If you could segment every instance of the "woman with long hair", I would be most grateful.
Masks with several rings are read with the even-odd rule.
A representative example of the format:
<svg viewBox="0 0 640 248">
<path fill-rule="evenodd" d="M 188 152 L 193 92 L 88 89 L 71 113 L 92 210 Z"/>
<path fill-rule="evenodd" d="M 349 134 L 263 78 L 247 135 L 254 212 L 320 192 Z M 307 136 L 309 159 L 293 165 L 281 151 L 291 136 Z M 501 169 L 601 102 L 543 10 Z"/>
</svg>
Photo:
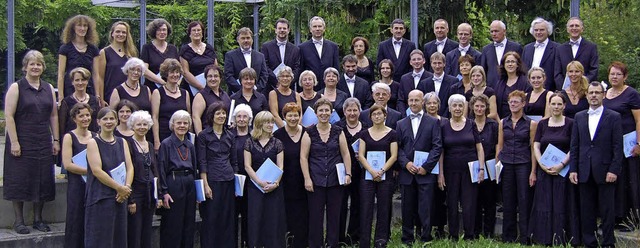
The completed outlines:
<svg viewBox="0 0 640 248">
<path fill-rule="evenodd" d="M 130 32 L 130 27 L 128 23 L 121 21 L 116 21 L 111 27 L 109 39 L 109 45 L 101 50 L 95 64 L 95 73 L 94 82 L 96 90 L 96 95 L 101 102 L 101 106 L 106 106 L 111 97 L 113 90 L 120 84 L 127 80 L 127 74 L 123 72 L 122 68 L 130 58 L 137 57 L 138 52 Z"/>
<path fill-rule="evenodd" d="M 503 118 L 510 114 L 510 107 L 508 103 L 508 97 L 511 92 L 518 90 L 529 93 L 532 89 L 527 79 L 527 73 L 526 68 L 519 54 L 513 51 L 509 52 L 505 52 L 501 60 L 500 67 L 499 65 L 500 78 L 498 82 L 487 82 L 491 85 L 495 85 L 494 89 L 496 95 L 497 109 L 498 117 Z"/>
<path fill-rule="evenodd" d="M 147 36 L 150 38 L 151 42 L 143 45 L 140 54 L 140 58 L 146 63 L 148 70 L 144 71 L 144 76 L 147 80 L 145 83 L 149 88 L 154 90 L 165 84 L 167 79 L 166 76 L 157 75 L 160 71 L 160 67 L 163 62 L 168 59 L 179 59 L 177 47 L 167 41 L 172 32 L 172 26 L 164 18 L 159 18 L 152 21 L 147 25 L 146 30 Z"/>
<path fill-rule="evenodd" d="M 81 67 L 91 72 L 97 62 L 99 51 L 97 47 L 99 41 L 99 37 L 96 28 L 96 23 L 94 19 L 85 15 L 77 15 L 68 19 L 62 32 L 61 40 L 63 44 L 58 51 L 58 76 L 57 80 L 58 90 L 58 97 L 59 101 L 75 92 L 72 87 L 73 75 L 70 73 L 73 69 Z M 87 93 L 91 95 L 96 95 L 94 81 L 89 78 L 87 86 Z"/>
</svg>

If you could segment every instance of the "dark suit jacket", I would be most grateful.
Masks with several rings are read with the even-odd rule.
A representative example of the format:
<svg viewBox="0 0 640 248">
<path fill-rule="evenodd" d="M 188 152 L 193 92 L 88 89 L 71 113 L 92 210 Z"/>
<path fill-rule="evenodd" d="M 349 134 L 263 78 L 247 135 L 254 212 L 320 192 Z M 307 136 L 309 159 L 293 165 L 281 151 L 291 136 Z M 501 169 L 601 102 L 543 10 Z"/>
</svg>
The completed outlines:
<svg viewBox="0 0 640 248">
<path fill-rule="evenodd" d="M 444 75 L 444 77 L 440 89 L 438 93 L 438 98 L 439 96 L 441 102 L 438 113 L 441 116 L 446 116 L 446 113 L 448 113 L 448 99 L 451 94 L 450 91 L 452 85 L 458 82 L 457 78 L 449 75 Z M 435 85 L 432 77 L 421 81 L 418 85 L 418 89 L 425 93 L 431 92 L 435 92 Z"/>
<path fill-rule="evenodd" d="M 554 74 L 555 66 L 555 56 L 556 48 L 558 45 L 556 42 L 549 40 L 546 46 L 540 63 L 540 67 L 544 69 L 546 75 L 545 88 L 546 89 L 551 91 L 560 90 L 562 89 L 556 89 L 554 81 L 555 72 Z M 535 49 L 535 41 L 524 46 L 522 57 L 523 62 L 526 66 L 527 70 L 531 68 L 532 66 Z"/>
<path fill-rule="evenodd" d="M 396 58 L 395 52 L 393 44 L 393 37 L 380 43 L 378 47 L 378 52 L 377 56 L 376 67 L 380 65 L 378 64 L 384 59 L 390 59 L 394 65 L 394 69 L 393 80 L 399 82 L 401 77 L 412 70 L 412 66 L 410 64 L 410 53 L 416 49 L 415 43 L 403 38 L 401 47 L 399 52 L 399 56 Z"/>
<path fill-rule="evenodd" d="M 401 120 L 403 115 L 399 112 L 387 106 L 387 116 L 385 120 L 385 126 L 389 127 L 395 130 L 397 126 L 397 122 Z M 369 116 L 369 113 L 370 109 L 366 109 L 361 112 L 359 119 L 361 122 L 367 126 L 373 126 L 373 124 Z"/>
<path fill-rule="evenodd" d="M 568 42 L 557 46 L 555 57 L 555 67 L 554 74 L 555 72 L 554 80 L 555 78 L 556 89 L 561 89 L 566 75 L 566 68 L 569 62 L 576 60 L 580 62 L 584 67 L 585 72 L 584 74 L 590 82 L 593 81 L 597 81 L 598 77 L 599 60 L 599 56 L 596 44 L 590 42 L 583 37 L 581 41 L 575 59 L 573 56 L 571 46 Z"/>
<path fill-rule="evenodd" d="M 325 87 L 323 78 L 325 69 L 332 67 L 338 70 L 340 69 L 339 53 L 339 49 L 337 44 L 325 38 L 323 39 L 322 58 L 319 57 L 315 45 L 311 39 L 299 45 L 300 53 L 300 71 L 309 70 L 313 71 L 318 80 L 318 84 L 314 88 L 315 92 Z"/>
<path fill-rule="evenodd" d="M 224 62 L 224 75 L 225 81 L 228 86 L 231 95 L 241 89 L 241 85 L 236 82 L 240 82 L 239 75 L 241 70 L 248 67 L 243 54 L 240 48 L 226 52 Z M 261 52 L 252 49 L 251 54 L 251 66 L 256 72 L 257 76 L 256 83 L 257 91 L 263 93 L 268 91 L 273 87 L 268 85 L 268 77 L 271 72 L 266 65 L 265 58 Z"/>
<path fill-rule="evenodd" d="M 398 162 L 401 167 L 399 178 L 399 183 L 403 185 L 410 185 L 415 179 L 418 184 L 434 183 L 437 182 L 437 175 L 429 173 L 432 171 L 439 159 L 442 151 L 442 143 L 440 125 L 440 121 L 424 113 L 421 119 L 415 140 L 414 138 L 411 123 L 411 118 L 407 117 L 399 121 L 397 126 L 398 144 Z M 427 171 L 427 175 L 413 175 L 405 168 L 409 161 L 414 161 L 414 151 L 422 151 L 429 152 L 428 160 L 421 166 Z"/>
<path fill-rule="evenodd" d="M 482 50 L 481 62 L 479 64 L 483 66 L 487 77 L 487 86 L 494 88 L 499 78 L 498 60 L 496 54 L 495 47 L 493 43 L 488 44 Z M 510 51 L 514 51 L 518 53 L 518 54 L 522 54 L 522 46 L 518 43 L 508 39 L 503 55 Z"/>
<path fill-rule="evenodd" d="M 433 53 L 437 52 L 436 40 L 435 39 L 429 42 L 428 42 L 424 45 L 423 54 L 424 52 L 425 62 L 425 69 L 430 72 L 433 72 L 433 68 L 432 70 L 430 63 L 430 58 Z M 459 47 L 459 44 L 451 39 L 447 38 L 447 39 L 444 45 L 442 53 L 445 55 L 449 52 Z"/>
<path fill-rule="evenodd" d="M 351 95 L 349 90 L 343 73 L 340 78 L 336 88 L 344 92 L 351 97 L 355 97 L 360 101 L 362 109 L 367 109 L 373 104 L 373 100 L 371 92 L 371 88 L 369 84 L 365 79 L 355 76 L 354 94 Z"/>
<path fill-rule="evenodd" d="M 593 141 L 591 141 L 588 122 L 589 116 L 586 109 L 576 114 L 572 132 L 570 155 L 570 172 L 578 172 L 578 182 L 586 183 L 591 175 L 597 184 L 605 184 L 606 174 L 610 172 L 620 177 L 622 168 L 623 150 L 621 119 L 620 115 L 615 111 L 604 108 L 601 118 L 596 129 Z"/>
<path fill-rule="evenodd" d="M 302 71 L 299 71 L 300 67 L 300 59 L 299 48 L 292 43 L 288 41 L 285 47 L 284 64 L 290 67 L 294 73 L 294 77 L 291 86 L 292 90 L 297 84 L 299 75 Z M 283 61 L 281 60 L 279 47 L 276 40 L 274 39 L 264 43 L 262 46 L 260 51 L 264 54 L 265 60 L 267 66 L 271 72 L 280 65 Z M 269 73 L 269 84 L 275 86 L 277 85 L 277 76 L 273 73 Z"/>
<path fill-rule="evenodd" d="M 461 56 L 461 55 L 460 51 L 456 48 L 456 49 L 452 50 L 447 53 L 446 52 L 446 57 L 445 74 L 450 75 L 456 77 L 460 74 L 459 69 L 459 65 L 458 61 Z M 481 60 L 481 53 L 473 48 L 471 46 L 467 52 L 467 54 L 472 56 L 474 58 L 474 62 L 479 65 L 479 64 Z"/>
<path fill-rule="evenodd" d="M 408 94 L 413 90 L 418 88 L 414 86 L 414 80 L 412 74 L 413 70 L 401 77 L 401 79 L 399 82 L 400 86 L 399 88 L 398 97 L 397 110 L 402 113 L 404 113 L 408 107 L 406 100 L 408 99 Z M 432 78 L 433 74 L 425 70 L 420 79 L 420 81 L 430 78 Z"/>
</svg>

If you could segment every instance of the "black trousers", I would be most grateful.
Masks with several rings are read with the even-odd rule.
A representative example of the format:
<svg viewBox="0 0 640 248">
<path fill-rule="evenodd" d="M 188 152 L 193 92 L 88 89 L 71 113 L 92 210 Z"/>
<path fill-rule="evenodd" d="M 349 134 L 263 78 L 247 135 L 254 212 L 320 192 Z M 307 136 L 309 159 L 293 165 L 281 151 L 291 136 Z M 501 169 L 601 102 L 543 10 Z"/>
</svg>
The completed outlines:
<svg viewBox="0 0 640 248">
<path fill-rule="evenodd" d="M 477 210 L 476 215 L 475 228 L 475 232 L 476 236 L 482 235 L 486 238 L 490 237 L 494 235 L 496 220 L 496 213 L 497 193 L 499 188 L 495 181 L 492 181 L 487 179 L 478 185 Z"/>
<path fill-rule="evenodd" d="M 161 248 L 190 248 L 194 246 L 195 221 L 196 197 L 194 179 L 193 175 L 177 175 L 167 176 L 166 178 L 169 194 L 171 195 L 174 202 L 170 204 L 170 209 L 163 209 L 160 230 L 160 244 Z"/>
<path fill-rule="evenodd" d="M 360 228 L 360 247 L 371 247 L 371 237 L 373 217 L 374 207 L 376 207 L 376 228 L 374 238 L 375 247 L 385 247 L 390 237 L 391 200 L 394 189 L 394 180 L 390 180 L 389 174 L 386 181 L 377 182 L 361 179 L 360 186 L 361 205 Z"/>
<path fill-rule="evenodd" d="M 309 248 L 328 247 L 338 247 L 339 243 L 339 232 L 340 210 L 342 203 L 344 191 L 344 186 L 338 185 L 337 186 L 325 187 L 314 185 L 314 192 L 308 192 L 309 220 Z M 324 237 L 324 226 L 325 208 L 326 210 L 326 240 Z"/>
<path fill-rule="evenodd" d="M 421 241 L 426 242 L 431 241 L 433 238 L 431 234 L 433 201 L 435 188 L 435 183 L 419 184 L 417 184 L 415 180 L 409 185 L 401 185 L 402 201 L 401 207 L 402 213 L 402 243 L 413 243 L 417 235 Z"/>
<path fill-rule="evenodd" d="M 471 177 L 468 170 L 461 171 L 445 171 L 445 179 L 446 183 L 449 227 L 449 234 L 453 240 L 457 240 L 459 237 L 459 218 L 458 203 L 462 208 L 462 217 L 465 239 L 471 239 L 475 237 L 475 219 L 477 205 L 478 183 L 471 183 Z"/>
<path fill-rule="evenodd" d="M 598 239 L 596 238 L 597 226 L 597 218 L 599 215 L 602 219 L 602 238 L 600 244 L 602 247 L 615 245 L 614 227 L 615 221 L 615 200 L 616 183 L 597 184 L 591 176 L 587 182 L 578 184 L 580 193 L 580 203 L 582 208 L 581 219 L 582 240 L 586 247 L 598 247 Z M 599 210 L 597 213 L 595 209 Z"/>
<path fill-rule="evenodd" d="M 208 183 L 212 191 L 213 197 L 214 198 L 201 202 L 199 210 L 202 221 L 200 235 L 201 247 L 227 247 L 231 248 L 236 247 L 237 243 L 235 232 L 237 220 L 234 215 L 235 211 L 235 181 L 213 181 L 209 180 Z"/>
<path fill-rule="evenodd" d="M 290 248 L 303 248 L 309 246 L 309 241 L 308 237 L 309 233 L 309 227 L 308 200 L 305 193 L 305 197 L 300 199 L 287 199 L 285 196 L 286 221 L 287 225 L 287 246 Z M 286 191 L 286 187 L 284 190 Z"/>
<path fill-rule="evenodd" d="M 133 247 L 152 248 L 152 243 L 151 235 L 152 233 L 152 222 L 156 207 L 155 198 L 140 197 L 135 199 L 136 205 L 136 212 L 133 214 L 127 211 L 128 215 L 128 247 Z"/>
<path fill-rule="evenodd" d="M 501 174 L 501 178 L 503 197 L 503 242 L 514 242 L 518 240 L 522 243 L 528 243 L 528 238 L 526 234 L 528 233 L 528 221 L 530 213 L 532 196 L 529 184 L 529 178 L 531 170 L 531 163 L 515 164 L 510 164 L 502 162 L 504 166 Z"/>
<path fill-rule="evenodd" d="M 345 186 L 340 217 L 340 229 L 339 242 L 348 245 L 353 245 L 357 244 L 359 240 L 360 224 L 360 187 L 360 180 L 352 180 L 352 184 Z M 354 172 L 354 178 L 357 178 Z"/>
</svg>

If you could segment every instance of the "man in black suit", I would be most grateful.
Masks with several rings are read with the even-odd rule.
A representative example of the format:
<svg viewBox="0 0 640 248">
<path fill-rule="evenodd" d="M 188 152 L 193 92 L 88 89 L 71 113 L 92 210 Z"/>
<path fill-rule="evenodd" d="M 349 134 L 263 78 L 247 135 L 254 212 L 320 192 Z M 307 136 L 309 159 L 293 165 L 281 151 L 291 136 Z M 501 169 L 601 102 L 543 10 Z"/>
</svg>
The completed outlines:
<svg viewBox="0 0 640 248">
<path fill-rule="evenodd" d="M 447 102 L 450 95 L 450 89 L 452 85 L 458 82 L 457 78 L 445 74 L 444 69 L 446 61 L 445 60 L 445 55 L 439 52 L 433 53 L 430 58 L 430 63 L 433 70 L 433 76 L 419 82 L 418 89 L 424 93 L 435 92 L 441 100 L 441 103 L 439 108 L 438 115 L 445 116 L 448 111 L 448 106 Z"/>
<path fill-rule="evenodd" d="M 598 216 L 602 217 L 602 235 L 600 246 L 605 247 L 615 247 L 614 231 L 615 207 L 614 197 L 617 178 L 621 173 L 622 165 L 623 139 L 620 115 L 615 111 L 604 108 L 602 104 L 605 92 L 604 88 L 600 83 L 594 82 L 589 85 L 587 92 L 587 97 L 590 106 L 588 110 L 581 111 L 576 114 L 572 132 L 570 155 L 570 181 L 574 184 L 578 184 L 581 212 L 580 216 L 582 240 L 586 247 L 598 247 L 598 241 L 596 237 Z"/>
<path fill-rule="evenodd" d="M 432 241 L 431 230 L 432 205 L 437 179 L 437 174 L 431 174 L 439 159 L 442 149 L 440 122 L 423 111 L 423 93 L 418 90 L 414 90 L 409 93 L 409 106 L 412 114 L 398 122 L 397 129 L 399 154 L 398 159 L 401 169 L 399 176 L 399 182 L 401 186 L 402 202 L 401 206 L 402 216 L 402 242 L 410 245 L 414 240 L 414 225 L 420 227 L 421 231 L 418 235 L 423 242 Z M 421 164 L 414 164 L 416 151 L 429 152 L 428 158 Z"/>
<path fill-rule="evenodd" d="M 385 120 L 385 125 L 393 129 L 396 129 L 397 123 L 402 117 L 403 115 L 399 112 L 395 110 L 388 107 L 387 103 L 390 98 L 390 88 L 387 84 L 383 83 L 376 83 L 371 86 L 371 89 L 376 106 L 377 105 L 384 107 L 387 111 L 387 116 Z M 369 109 L 366 109 L 361 112 L 359 119 L 366 126 L 373 126 L 373 122 L 371 120 L 369 116 Z"/>
<path fill-rule="evenodd" d="M 418 85 L 421 80 L 424 80 L 433 76 L 433 74 L 429 72 L 424 69 L 425 60 L 423 52 L 418 49 L 414 49 L 410 54 L 410 63 L 413 69 L 411 72 L 404 74 L 401 78 L 399 82 L 400 85 L 398 93 L 398 97 L 397 110 L 405 114 L 408 107 L 407 98 L 408 100 L 408 93 L 417 88 Z"/>
<path fill-rule="evenodd" d="M 464 55 L 468 54 L 473 57 L 475 63 L 479 63 L 482 54 L 471 46 L 471 41 L 473 37 L 473 31 L 471 25 L 467 23 L 463 23 L 458 26 L 457 31 L 457 36 L 459 43 L 458 49 L 454 49 L 445 54 L 446 56 L 445 74 L 456 77 L 461 80 L 462 76 L 459 71 L 459 58 Z"/>
<path fill-rule="evenodd" d="M 339 57 L 339 49 L 337 44 L 323 37 L 326 28 L 324 20 L 321 17 L 315 16 L 309 20 L 309 27 L 313 38 L 299 45 L 300 53 L 300 71 L 309 70 L 313 71 L 319 81 L 314 88 L 315 92 L 325 87 L 323 76 L 326 69 L 330 67 L 339 68 L 340 64 Z"/>
<path fill-rule="evenodd" d="M 532 21 L 529 33 L 533 35 L 536 41 L 530 43 L 524 46 L 524 49 L 522 55 L 522 59 L 528 70 L 529 69 L 535 66 L 543 68 L 546 75 L 545 89 L 552 91 L 557 90 L 553 78 L 555 66 L 555 51 L 557 46 L 556 42 L 552 41 L 548 38 L 553 32 L 553 24 L 550 22 L 538 17 Z"/>
<path fill-rule="evenodd" d="M 373 103 L 370 89 L 369 84 L 366 80 L 355 75 L 357 68 L 357 56 L 349 54 L 345 56 L 342 61 L 342 67 L 344 74 L 340 76 L 340 78 L 336 88 L 348 94 L 349 97 L 353 97 L 358 99 L 361 103 L 363 109 L 368 109 Z"/>
<path fill-rule="evenodd" d="M 577 17 L 571 17 L 568 21 L 566 27 L 570 37 L 569 41 L 557 47 L 555 57 L 555 63 L 554 78 L 556 86 L 556 89 L 561 89 L 565 80 L 566 72 L 566 68 L 570 61 L 578 60 L 584 67 L 584 74 L 590 82 L 598 80 L 599 56 L 596 44 L 588 41 L 581 36 L 584 27 L 581 19 Z"/>
<path fill-rule="evenodd" d="M 406 31 L 404 21 L 401 19 L 395 19 L 391 24 L 391 32 L 393 37 L 380 43 L 378 47 L 376 66 L 379 66 L 381 61 L 385 59 L 390 59 L 392 62 L 394 67 L 393 80 L 399 82 L 402 76 L 403 75 L 411 71 L 410 60 L 410 52 L 416 49 L 415 43 L 403 38 Z"/>
<path fill-rule="evenodd" d="M 269 74 L 269 84 L 277 86 L 276 68 L 281 67 L 282 64 L 290 67 L 294 74 L 294 78 L 291 84 L 291 88 L 294 89 L 299 84 L 297 84 L 300 71 L 299 70 L 300 67 L 299 48 L 292 43 L 288 41 L 288 36 L 290 31 L 288 19 L 281 18 L 276 21 L 275 27 L 276 39 L 264 43 L 261 48 L 261 52 L 264 54 L 267 67 L 274 72 Z"/>
<path fill-rule="evenodd" d="M 437 19 L 433 25 L 434 32 L 436 39 L 426 43 L 424 46 L 424 57 L 429 58 L 433 53 L 438 52 L 445 54 L 455 49 L 459 46 L 457 42 L 448 39 L 449 26 L 447 21 L 443 19 Z M 432 72 L 434 71 L 428 63 L 425 67 L 427 71 Z"/>
<path fill-rule="evenodd" d="M 522 47 L 519 43 L 506 39 L 506 25 L 501 20 L 494 20 L 490 26 L 490 31 L 493 42 L 482 49 L 482 54 L 480 63 L 483 67 L 487 75 L 487 86 L 494 88 L 499 79 L 499 71 L 498 69 L 501 61 L 504 54 L 510 51 L 514 51 L 521 55 L 522 53 Z"/>
<path fill-rule="evenodd" d="M 254 69 L 258 76 L 256 83 L 256 89 L 257 91 L 267 95 L 269 91 L 276 87 L 273 85 L 268 85 L 268 78 L 271 71 L 267 68 L 264 55 L 258 51 L 254 51 L 252 48 L 253 42 L 253 33 L 248 27 L 242 27 L 237 34 L 237 41 L 239 45 L 239 48 L 226 52 L 224 60 L 224 67 L 225 81 L 229 88 L 229 96 L 241 89 L 240 78 L 238 78 L 241 70 L 245 68 L 250 67 Z"/>
</svg>

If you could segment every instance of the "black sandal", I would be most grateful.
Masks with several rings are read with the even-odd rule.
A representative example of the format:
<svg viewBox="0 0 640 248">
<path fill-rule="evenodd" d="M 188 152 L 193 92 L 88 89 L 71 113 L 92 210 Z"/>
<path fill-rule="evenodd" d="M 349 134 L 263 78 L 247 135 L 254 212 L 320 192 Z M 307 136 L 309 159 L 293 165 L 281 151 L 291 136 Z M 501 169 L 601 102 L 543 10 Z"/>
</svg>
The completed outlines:
<svg viewBox="0 0 640 248">
<path fill-rule="evenodd" d="M 42 232 L 48 232 L 50 231 L 50 227 L 48 225 L 41 221 L 36 221 L 38 222 L 34 222 L 33 227 L 33 228 Z"/>
<path fill-rule="evenodd" d="M 30 232 L 30 231 L 27 226 L 26 226 L 22 223 L 18 224 L 15 224 L 14 227 L 14 231 L 19 234 L 29 234 Z"/>
</svg>

